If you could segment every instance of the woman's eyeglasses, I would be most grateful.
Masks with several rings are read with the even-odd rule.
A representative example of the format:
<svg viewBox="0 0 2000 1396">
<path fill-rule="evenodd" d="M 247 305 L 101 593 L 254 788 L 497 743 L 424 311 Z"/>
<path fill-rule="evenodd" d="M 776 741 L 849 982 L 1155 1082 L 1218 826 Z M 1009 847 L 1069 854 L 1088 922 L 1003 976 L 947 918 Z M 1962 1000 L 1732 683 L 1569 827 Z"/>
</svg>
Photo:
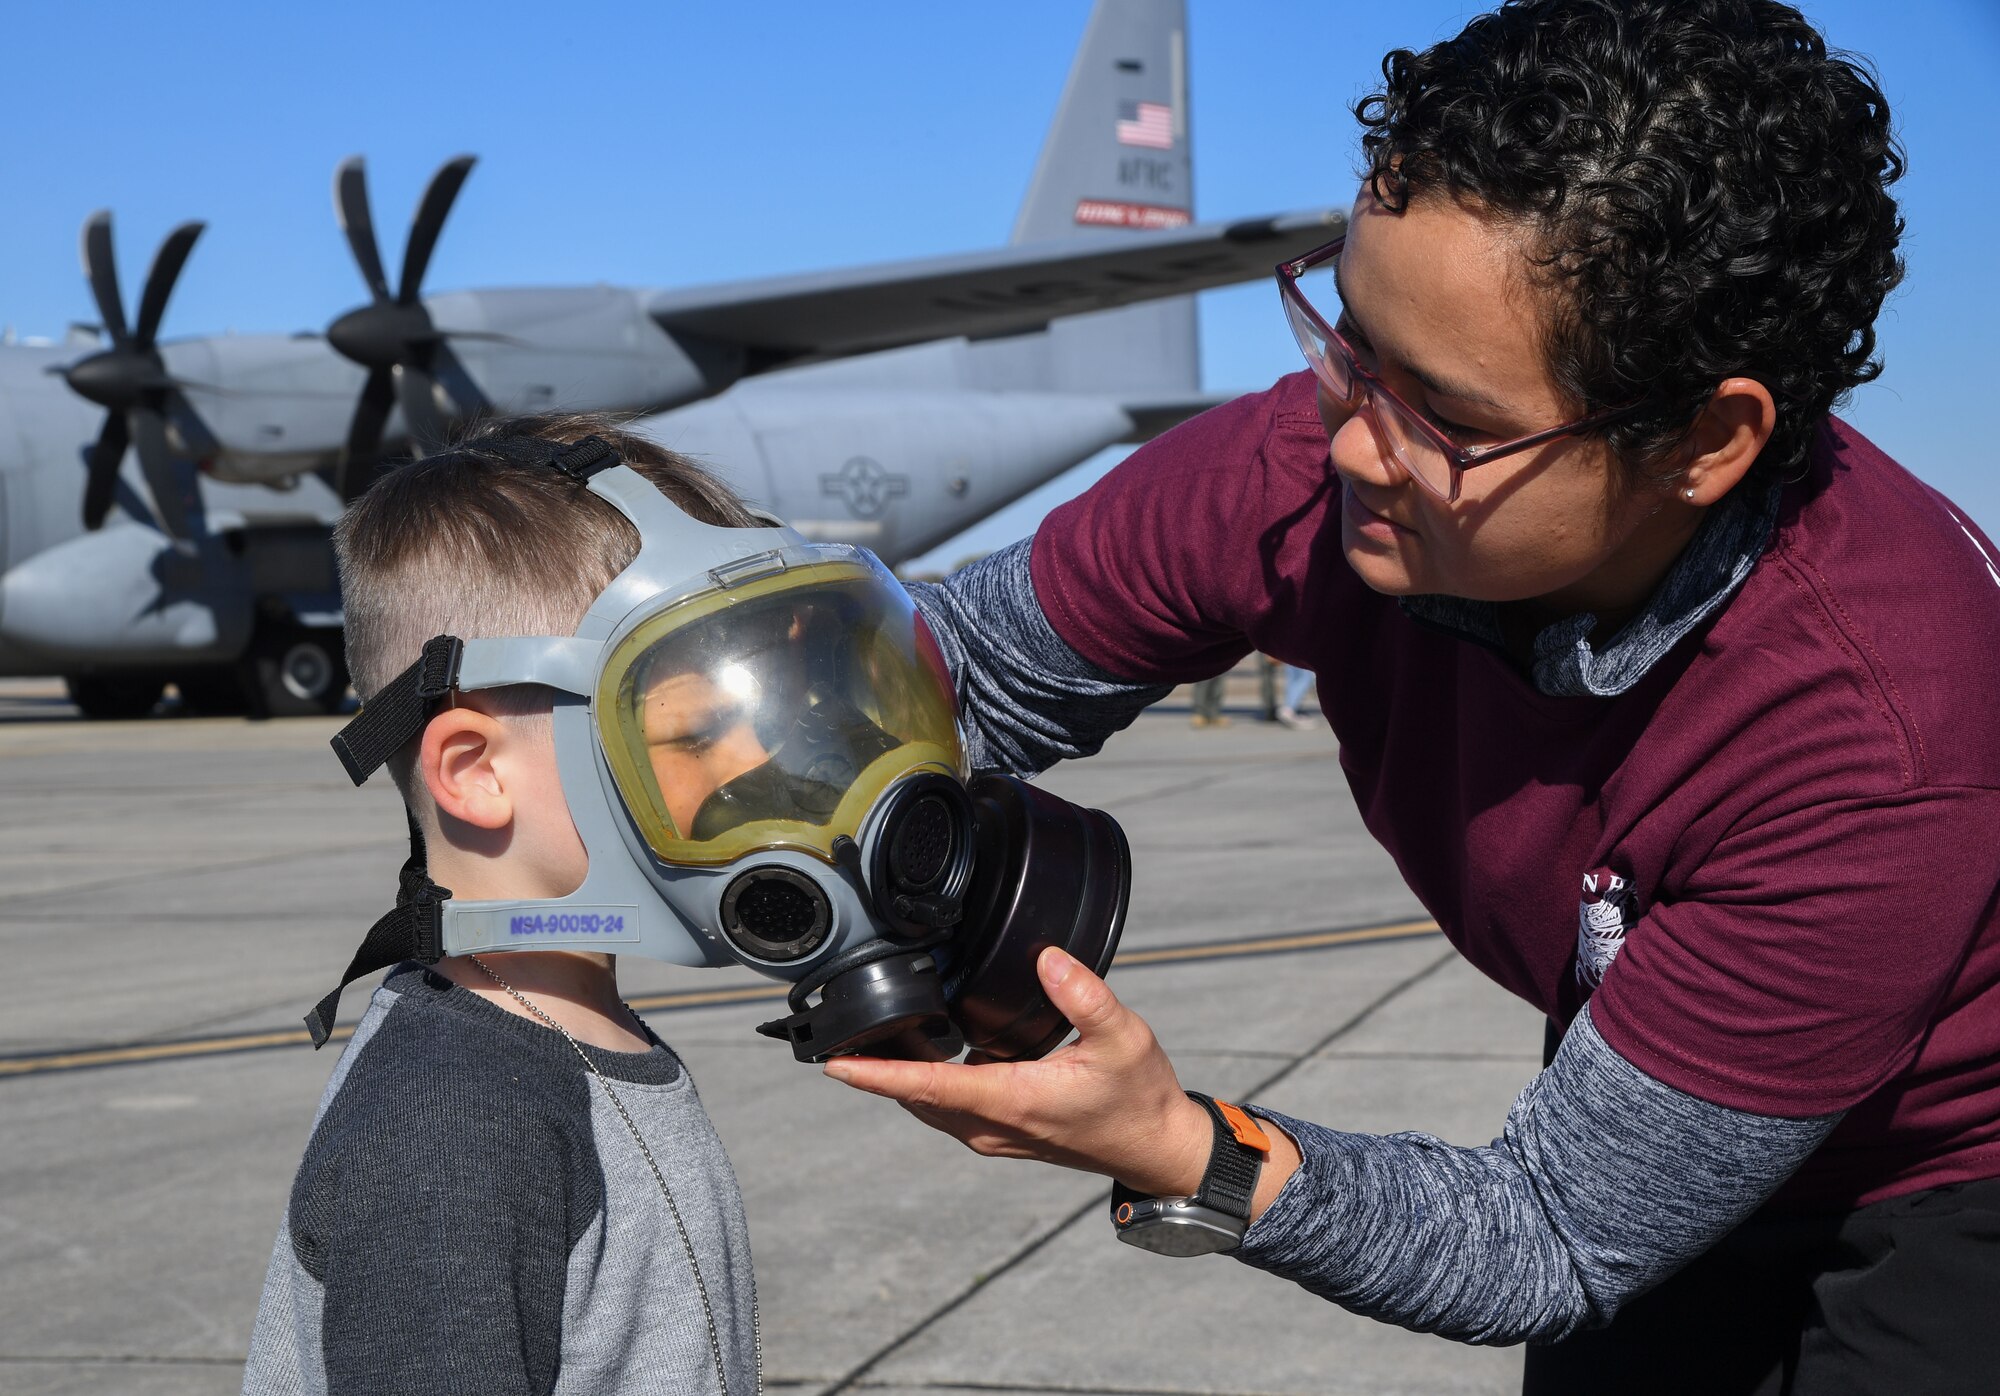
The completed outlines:
<svg viewBox="0 0 2000 1396">
<path fill-rule="evenodd" d="M 1309 301 L 1298 283 L 1310 270 L 1336 262 L 1344 246 L 1344 236 L 1275 269 L 1285 313 L 1300 349 L 1330 397 L 1341 407 L 1364 414 L 1384 457 L 1442 501 L 1453 502 L 1458 498 L 1462 471 L 1564 437 L 1587 433 L 1633 413 L 1640 404 L 1636 401 L 1594 413 L 1575 421 L 1503 442 L 1468 447 L 1460 445 L 1397 394 L 1379 376 L 1360 364 L 1352 346 Z"/>
</svg>

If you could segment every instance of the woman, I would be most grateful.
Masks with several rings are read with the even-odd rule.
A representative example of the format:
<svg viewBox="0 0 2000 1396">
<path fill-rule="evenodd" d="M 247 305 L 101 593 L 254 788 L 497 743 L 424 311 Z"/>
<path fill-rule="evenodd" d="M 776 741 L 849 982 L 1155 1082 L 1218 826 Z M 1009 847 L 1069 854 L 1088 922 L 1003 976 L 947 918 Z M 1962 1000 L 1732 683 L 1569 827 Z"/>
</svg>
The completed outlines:
<svg viewBox="0 0 2000 1396">
<path fill-rule="evenodd" d="M 1357 1135 L 1254 1110 L 1263 1125 L 1186 1095 L 1152 1033 L 1088 971 L 1050 952 L 1041 971 L 1080 1040 L 1039 1064 L 934 1066 L 846 1059 L 827 1069 L 988 1153 L 1038 1158 L 1113 1176 L 1150 1245 L 1233 1252 L 1361 1313 L 1470 1342 L 1531 1341 L 1529 1391 L 1987 1390 L 2000 1359 L 1990 1295 L 2000 1262 L 2000 556 L 1950 505 L 1829 414 L 1842 393 L 1877 374 L 1871 323 L 1898 276 L 1897 153 L 1882 93 L 1790 8 L 1768 0 L 1520 0 L 1425 53 L 1391 53 L 1382 91 L 1358 104 L 1367 167 L 1344 241 L 1280 270 L 1287 314 L 1312 370 L 1205 415 L 1143 449 L 1022 544 L 919 596 L 958 679 L 979 763 L 1027 771 L 1092 751 L 1170 684 L 1220 672 L 1253 648 L 1314 671 L 1359 809 L 1453 943 L 1483 971 L 1546 1012 L 1563 1039 L 1489 1148 Z M 1205 1211 L 1152 1204 L 1198 1194 Z"/>
</svg>

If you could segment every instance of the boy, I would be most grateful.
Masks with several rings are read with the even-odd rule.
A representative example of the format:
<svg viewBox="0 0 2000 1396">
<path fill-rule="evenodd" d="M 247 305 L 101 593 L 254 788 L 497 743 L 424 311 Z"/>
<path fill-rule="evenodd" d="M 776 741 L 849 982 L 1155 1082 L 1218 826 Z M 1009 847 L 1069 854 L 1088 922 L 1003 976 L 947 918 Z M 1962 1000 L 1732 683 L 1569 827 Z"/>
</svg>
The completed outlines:
<svg viewBox="0 0 2000 1396">
<path fill-rule="evenodd" d="M 611 955 L 516 951 L 398 967 L 379 988 L 326 1089 L 273 1252 L 246 1370 L 244 1392 L 754 1392 L 761 1385 L 753 1274 L 741 1199 L 729 1162 L 681 1062 L 619 999 Z M 567 634 L 639 549 L 638 533 L 612 506 L 534 459 L 595 434 L 694 518 L 722 527 L 756 524 L 728 490 L 688 461 L 594 419 L 525 418 L 486 424 L 460 446 L 387 475 L 354 505 L 337 530 L 350 668 L 364 701 L 415 660 L 427 638 Z M 582 884 L 588 862 L 559 787 L 546 691 L 526 687 L 456 695 L 390 767 L 428 850 L 430 877 L 464 899 L 560 898 Z"/>
</svg>

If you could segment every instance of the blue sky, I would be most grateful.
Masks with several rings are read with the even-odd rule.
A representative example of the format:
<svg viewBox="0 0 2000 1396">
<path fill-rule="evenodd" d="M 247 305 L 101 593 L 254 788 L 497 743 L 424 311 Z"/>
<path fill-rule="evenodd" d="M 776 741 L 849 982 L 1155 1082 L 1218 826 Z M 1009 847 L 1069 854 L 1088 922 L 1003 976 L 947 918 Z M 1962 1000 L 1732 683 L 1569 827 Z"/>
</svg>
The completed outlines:
<svg viewBox="0 0 2000 1396">
<path fill-rule="evenodd" d="M 427 287 L 594 282 L 665 286 L 976 248 L 1003 242 L 1089 10 L 1085 0 L 1015 0 L 984 6 L 889 0 L 865 3 L 651 4 L 142 4 L 13 6 L 0 62 L 8 113 L 0 164 L 7 216 L 0 220 L 0 323 L 37 335 L 95 316 L 76 264 L 77 228 L 93 208 L 113 207 L 128 297 L 163 232 L 184 217 L 210 221 L 168 314 L 167 334 L 318 328 L 363 296 L 330 210 L 330 174 L 346 154 L 368 154 L 378 221 L 393 266 L 413 201 L 437 162 L 462 150 L 482 156 L 434 259 Z M 1847 415 L 1898 457 L 2000 533 L 1990 407 L 2000 375 L 2000 278 L 1993 261 L 2000 11 L 1990 0 L 1824 0 L 1804 6 L 1834 42 L 1877 63 L 1911 159 L 1903 186 L 1909 275 L 1879 324 L 1886 376 L 1858 393 Z M 1353 188 L 1354 126 L 1345 106 L 1369 85 L 1383 51 L 1451 34 L 1480 7 L 1432 0 L 1353 4 L 1340 0 L 1189 0 L 1196 216 L 1223 218 L 1347 201 Z M 1257 388 L 1297 360 L 1266 284 L 1203 297 L 1204 372 L 1210 388 Z M 1102 457 L 936 552 L 941 563 L 1030 532 L 1039 513 L 1109 466 Z"/>
</svg>

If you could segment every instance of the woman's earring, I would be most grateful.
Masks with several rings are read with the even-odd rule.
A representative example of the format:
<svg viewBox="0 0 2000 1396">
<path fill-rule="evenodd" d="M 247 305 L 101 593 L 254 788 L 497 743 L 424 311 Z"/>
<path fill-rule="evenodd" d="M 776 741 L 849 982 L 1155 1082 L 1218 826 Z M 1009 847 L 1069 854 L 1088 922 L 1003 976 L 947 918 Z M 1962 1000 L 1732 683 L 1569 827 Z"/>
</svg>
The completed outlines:
<svg viewBox="0 0 2000 1396">
<path fill-rule="evenodd" d="M 1696 490 L 1689 486 L 1682 491 L 1684 500 L 1690 503 L 1694 503 Z"/>
</svg>

